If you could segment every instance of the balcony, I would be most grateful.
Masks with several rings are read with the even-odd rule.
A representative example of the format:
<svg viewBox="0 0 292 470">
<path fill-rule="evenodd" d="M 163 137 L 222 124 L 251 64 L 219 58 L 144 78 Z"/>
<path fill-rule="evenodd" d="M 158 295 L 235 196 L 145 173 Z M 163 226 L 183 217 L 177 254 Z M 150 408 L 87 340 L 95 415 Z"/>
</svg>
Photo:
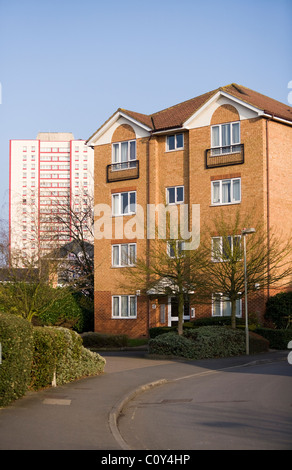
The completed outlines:
<svg viewBox="0 0 292 470">
<path fill-rule="evenodd" d="M 139 160 L 130 160 L 130 161 L 118 163 L 107 165 L 106 173 L 107 183 L 126 180 L 135 179 L 139 178 Z"/>
<path fill-rule="evenodd" d="M 244 164 L 244 144 L 237 144 L 235 145 L 231 145 L 223 147 L 218 147 L 205 150 L 205 165 L 206 169 L 240 164 Z"/>
</svg>

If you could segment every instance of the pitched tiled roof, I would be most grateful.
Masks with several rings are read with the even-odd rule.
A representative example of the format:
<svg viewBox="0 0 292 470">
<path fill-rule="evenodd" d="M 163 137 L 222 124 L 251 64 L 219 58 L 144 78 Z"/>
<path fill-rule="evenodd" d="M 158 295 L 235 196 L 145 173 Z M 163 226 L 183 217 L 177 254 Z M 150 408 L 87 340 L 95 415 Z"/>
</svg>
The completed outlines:
<svg viewBox="0 0 292 470">
<path fill-rule="evenodd" d="M 264 113 L 287 121 L 292 122 L 292 108 L 285 104 L 238 84 L 232 83 L 178 104 L 155 113 L 148 115 L 120 108 L 86 141 L 88 142 L 107 124 L 111 121 L 111 119 L 119 113 L 123 113 L 147 127 L 154 132 L 183 127 L 184 123 L 217 93 L 221 91 L 226 93 L 243 102 L 256 108 Z"/>
<path fill-rule="evenodd" d="M 252 90 L 240 85 L 232 84 L 222 88 L 223 91 L 225 91 L 247 103 L 259 108 L 266 113 L 276 117 L 284 119 L 292 122 L 292 108 L 285 104 Z"/>
<path fill-rule="evenodd" d="M 151 120 L 151 115 L 147 115 L 131 111 L 119 108 L 118 112 L 119 111 L 120 111 L 124 113 L 141 123 L 152 129 L 153 127 L 152 118 Z"/>
<path fill-rule="evenodd" d="M 183 102 L 150 115 L 142 114 L 127 110 L 121 110 L 126 114 L 151 128 L 153 131 L 164 130 L 183 126 L 183 123 L 202 107 L 210 98 L 220 91 L 225 92 L 244 102 L 257 108 L 267 114 L 292 122 L 292 108 L 287 105 L 259 93 L 243 86 L 232 83 L 232 84 L 219 88 L 189 100 Z"/>
<path fill-rule="evenodd" d="M 139 121 L 144 124 L 147 124 L 153 130 L 161 130 L 173 128 L 177 127 L 181 127 L 185 121 L 197 111 L 211 96 L 217 92 L 217 90 L 215 90 L 176 105 L 150 115 L 145 115 L 137 113 L 127 110 L 121 110 L 131 117 Z"/>
</svg>

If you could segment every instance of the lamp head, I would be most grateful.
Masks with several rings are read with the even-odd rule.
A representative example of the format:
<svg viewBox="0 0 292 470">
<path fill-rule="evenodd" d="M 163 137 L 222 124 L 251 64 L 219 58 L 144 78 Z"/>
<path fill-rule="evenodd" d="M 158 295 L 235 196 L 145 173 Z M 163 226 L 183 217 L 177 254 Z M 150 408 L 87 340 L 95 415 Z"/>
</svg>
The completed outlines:
<svg viewBox="0 0 292 470">
<path fill-rule="evenodd" d="M 241 235 L 251 234 L 256 232 L 255 228 L 244 228 L 241 233 L 243 234 Z"/>
</svg>

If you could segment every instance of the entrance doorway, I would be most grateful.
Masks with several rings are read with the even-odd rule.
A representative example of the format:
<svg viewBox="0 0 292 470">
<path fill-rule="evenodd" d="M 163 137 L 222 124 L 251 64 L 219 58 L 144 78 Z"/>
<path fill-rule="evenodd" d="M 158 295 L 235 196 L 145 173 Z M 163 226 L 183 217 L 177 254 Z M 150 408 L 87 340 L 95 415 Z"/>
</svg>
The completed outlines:
<svg viewBox="0 0 292 470">
<path fill-rule="evenodd" d="M 178 303 L 177 299 L 173 297 L 169 297 L 168 302 L 168 326 L 176 326 L 178 323 Z M 189 321 L 190 319 L 190 310 L 189 303 L 184 303 L 183 321 Z"/>
</svg>

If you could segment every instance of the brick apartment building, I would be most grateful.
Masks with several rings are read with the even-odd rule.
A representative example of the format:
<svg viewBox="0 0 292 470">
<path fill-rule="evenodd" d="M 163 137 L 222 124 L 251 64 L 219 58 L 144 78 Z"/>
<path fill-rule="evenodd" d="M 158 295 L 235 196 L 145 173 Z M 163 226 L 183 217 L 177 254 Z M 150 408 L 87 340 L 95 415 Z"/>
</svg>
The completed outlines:
<svg viewBox="0 0 292 470">
<path fill-rule="evenodd" d="M 177 314 L 171 298 L 151 299 L 138 293 L 135 286 L 128 292 L 121 288 L 124 262 L 135 265 L 135 257 L 148 251 L 146 227 L 143 236 L 126 237 L 123 228 L 135 216 L 138 205 L 146 211 L 146 205 L 164 203 L 166 198 L 168 204 L 199 204 L 201 224 L 215 217 L 220 209 L 226 216 L 234 214 L 237 209 L 246 214 L 256 205 L 257 218 L 263 222 L 267 230 L 271 227 L 281 227 L 284 238 L 291 231 L 292 187 L 292 108 L 241 85 L 231 84 L 150 115 L 119 109 L 88 139 L 87 145 L 94 148 L 95 170 L 95 204 L 110 208 L 110 225 L 108 235 L 95 238 L 95 331 L 125 333 L 132 337 L 147 336 L 149 327 L 171 324 L 177 320 Z M 229 303 L 225 298 L 220 305 L 185 310 L 185 320 L 200 316 L 230 314 Z M 257 307 L 257 315 L 262 318 L 266 297 Z M 239 301 L 237 315 L 244 316 L 243 310 Z"/>
</svg>

